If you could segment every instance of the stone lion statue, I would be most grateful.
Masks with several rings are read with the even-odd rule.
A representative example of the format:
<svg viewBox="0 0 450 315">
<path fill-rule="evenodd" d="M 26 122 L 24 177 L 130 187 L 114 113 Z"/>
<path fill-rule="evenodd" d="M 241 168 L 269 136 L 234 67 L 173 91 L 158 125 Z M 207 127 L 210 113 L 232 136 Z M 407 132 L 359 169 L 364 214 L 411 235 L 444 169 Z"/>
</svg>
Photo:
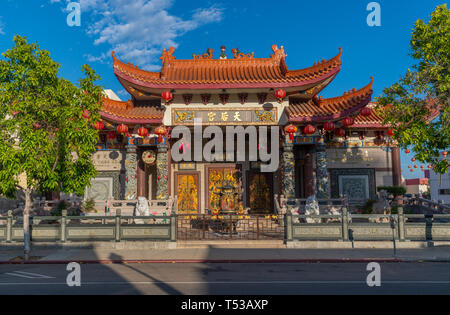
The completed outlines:
<svg viewBox="0 0 450 315">
<path fill-rule="evenodd" d="M 316 215 L 320 215 L 320 210 L 318 201 L 315 195 L 311 195 L 313 196 L 308 197 L 306 201 L 305 210 L 305 215 L 308 216 Z M 307 216 L 306 221 L 308 223 L 320 223 L 320 218 L 308 218 Z"/>
<path fill-rule="evenodd" d="M 148 201 L 145 197 L 139 197 L 134 211 L 134 216 L 150 216 L 150 211 Z M 137 224 L 144 224 L 144 220 L 136 219 L 133 221 Z"/>
<path fill-rule="evenodd" d="M 373 204 L 373 214 L 391 214 L 391 207 L 388 201 L 388 196 L 387 191 L 383 190 L 381 190 L 378 194 L 378 200 L 377 202 Z M 389 221 L 389 219 L 387 218 L 379 218 L 374 221 L 378 222 L 376 223 Z"/>
</svg>

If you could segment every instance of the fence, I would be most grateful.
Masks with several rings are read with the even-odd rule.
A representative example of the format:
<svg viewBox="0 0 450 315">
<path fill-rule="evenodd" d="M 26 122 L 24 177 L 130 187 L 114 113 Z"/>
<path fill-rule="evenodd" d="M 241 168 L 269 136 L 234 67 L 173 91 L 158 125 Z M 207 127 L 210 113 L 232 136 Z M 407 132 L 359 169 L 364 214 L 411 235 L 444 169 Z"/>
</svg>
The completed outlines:
<svg viewBox="0 0 450 315">
<path fill-rule="evenodd" d="M 135 240 L 156 241 L 176 241 L 176 216 L 152 216 L 146 217 L 122 216 L 118 209 L 115 216 L 67 216 L 67 211 L 63 211 L 62 216 L 57 217 L 39 216 L 32 217 L 31 232 L 31 240 L 34 242 L 56 242 L 107 241 Z M 0 218 L 0 241 L 7 242 L 23 241 L 23 222 L 21 217 L 14 217 L 11 210 L 7 217 Z M 7 224 L 1 224 L 2 221 Z"/>
<path fill-rule="evenodd" d="M 315 216 L 293 215 L 289 209 L 285 215 L 264 216 L 250 215 L 224 215 L 220 216 L 204 215 L 180 215 L 139 217 L 131 216 L 122 216 L 119 209 L 114 216 L 68 216 L 66 211 L 59 217 L 34 216 L 31 221 L 31 238 L 33 242 L 47 242 L 112 241 L 131 240 L 154 241 L 199 240 L 251 240 L 320 241 L 383 241 L 395 239 L 401 241 L 450 241 L 450 214 L 404 214 L 401 205 L 395 215 L 378 215 L 350 214 L 345 206 L 340 215 L 319 215 Z M 11 210 L 7 217 L 0 217 L 0 242 L 23 242 L 23 227 L 22 218 L 13 216 Z"/>
<path fill-rule="evenodd" d="M 282 215 L 178 215 L 177 221 L 177 238 L 180 240 L 284 240 L 284 221 Z"/>
<path fill-rule="evenodd" d="M 347 208 L 343 208 L 342 215 L 321 215 L 315 216 L 293 215 L 289 212 L 285 215 L 286 235 L 286 241 L 326 240 L 331 241 L 383 241 L 395 239 L 401 241 L 450 241 L 450 214 L 404 214 L 402 207 L 399 207 L 398 214 L 388 215 L 379 215 L 349 214 Z M 304 222 L 308 219 L 310 223 Z"/>
</svg>

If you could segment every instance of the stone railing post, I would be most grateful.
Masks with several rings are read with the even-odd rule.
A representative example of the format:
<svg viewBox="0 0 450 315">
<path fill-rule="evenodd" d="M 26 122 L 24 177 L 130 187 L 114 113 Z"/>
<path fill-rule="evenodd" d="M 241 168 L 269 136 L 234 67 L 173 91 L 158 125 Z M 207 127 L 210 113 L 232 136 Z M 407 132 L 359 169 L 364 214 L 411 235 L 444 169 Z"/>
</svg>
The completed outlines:
<svg viewBox="0 0 450 315">
<path fill-rule="evenodd" d="M 342 235 L 343 241 L 349 241 L 349 237 L 348 216 L 348 211 L 347 207 L 343 207 L 342 210 Z"/>
<path fill-rule="evenodd" d="M 293 219 L 291 210 L 287 210 L 285 215 L 284 217 L 285 225 L 286 237 L 286 241 L 289 242 L 293 241 Z"/>
<path fill-rule="evenodd" d="M 8 243 L 12 241 L 12 235 L 13 217 L 13 211 L 11 210 L 8 211 L 7 223 L 6 240 Z"/>
<path fill-rule="evenodd" d="M 62 213 L 60 227 L 60 241 L 63 243 L 67 242 L 66 241 L 66 235 L 67 215 L 67 210 L 62 210 Z"/>
<path fill-rule="evenodd" d="M 405 218 L 402 205 L 399 205 L 398 208 L 398 227 L 399 241 L 405 241 Z"/>
<path fill-rule="evenodd" d="M 172 211 L 170 218 L 170 229 L 171 233 L 170 236 L 170 240 L 171 242 L 175 242 L 178 240 L 176 239 L 177 233 L 177 216 L 175 211 Z"/>
<path fill-rule="evenodd" d="M 115 240 L 116 242 L 120 242 L 121 240 L 121 209 L 117 209 L 116 211 L 115 222 Z"/>
</svg>

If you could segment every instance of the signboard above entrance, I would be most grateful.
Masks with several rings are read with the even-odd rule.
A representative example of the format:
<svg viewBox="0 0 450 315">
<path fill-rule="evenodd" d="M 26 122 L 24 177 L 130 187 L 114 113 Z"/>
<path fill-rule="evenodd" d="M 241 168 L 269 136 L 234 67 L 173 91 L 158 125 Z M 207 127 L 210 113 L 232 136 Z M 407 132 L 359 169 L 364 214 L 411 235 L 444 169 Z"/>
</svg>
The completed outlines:
<svg viewBox="0 0 450 315">
<path fill-rule="evenodd" d="M 201 119 L 203 125 L 276 125 L 278 122 L 277 108 L 273 108 L 269 110 L 254 108 L 222 108 L 206 109 L 202 108 L 180 109 L 172 108 L 172 123 L 175 125 L 194 125 L 194 119 Z"/>
</svg>

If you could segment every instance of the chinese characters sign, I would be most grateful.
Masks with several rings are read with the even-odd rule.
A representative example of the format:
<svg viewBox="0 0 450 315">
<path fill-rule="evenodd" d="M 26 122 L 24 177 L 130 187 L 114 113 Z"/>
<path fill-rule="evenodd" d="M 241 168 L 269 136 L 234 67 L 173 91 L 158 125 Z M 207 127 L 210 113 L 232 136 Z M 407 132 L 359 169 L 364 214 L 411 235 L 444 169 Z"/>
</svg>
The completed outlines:
<svg viewBox="0 0 450 315">
<path fill-rule="evenodd" d="M 211 110 L 205 109 L 173 109 L 172 110 L 172 123 L 175 125 L 194 125 L 194 119 L 201 119 L 204 125 L 276 125 L 278 122 L 277 109 L 268 110 L 251 108 L 243 109 L 223 108 Z"/>
</svg>

